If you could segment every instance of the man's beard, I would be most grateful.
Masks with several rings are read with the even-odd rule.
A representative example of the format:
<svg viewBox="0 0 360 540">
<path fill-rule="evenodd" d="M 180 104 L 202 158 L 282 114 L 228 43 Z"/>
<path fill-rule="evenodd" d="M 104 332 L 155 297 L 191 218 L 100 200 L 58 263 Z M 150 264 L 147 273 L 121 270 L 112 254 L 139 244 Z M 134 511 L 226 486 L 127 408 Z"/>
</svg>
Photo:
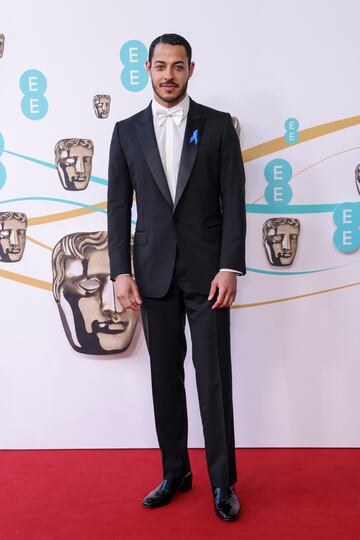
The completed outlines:
<svg viewBox="0 0 360 540">
<path fill-rule="evenodd" d="M 157 90 L 152 80 L 151 78 L 151 81 L 153 90 L 156 95 L 162 100 L 168 103 L 173 103 L 171 102 L 177 101 L 186 94 L 189 78 L 188 78 L 186 82 L 182 88 L 181 88 L 180 92 L 177 96 L 173 96 L 165 97 L 161 96 Z"/>
</svg>

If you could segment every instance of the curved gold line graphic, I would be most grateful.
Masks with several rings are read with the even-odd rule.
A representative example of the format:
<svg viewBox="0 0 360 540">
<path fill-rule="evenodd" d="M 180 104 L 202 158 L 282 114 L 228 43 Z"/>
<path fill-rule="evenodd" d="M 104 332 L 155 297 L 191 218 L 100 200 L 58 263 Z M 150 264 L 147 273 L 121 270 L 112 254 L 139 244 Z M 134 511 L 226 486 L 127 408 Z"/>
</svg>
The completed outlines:
<svg viewBox="0 0 360 540">
<path fill-rule="evenodd" d="M 309 165 L 303 169 L 294 174 L 293 177 L 295 177 L 301 174 L 311 168 L 333 157 L 349 152 L 356 150 L 359 150 L 360 148 L 358 145 L 357 147 L 353 147 L 348 149 L 337 152 L 328 156 Z"/>
<path fill-rule="evenodd" d="M 303 169 L 292 175 L 292 179 L 293 178 L 299 175 L 313 167 L 333 157 L 349 152 L 360 149 L 360 147 L 354 147 L 349 149 L 348 149 L 337 152 L 328 156 L 309 165 Z M 263 194 L 251 203 L 254 204 L 264 199 L 265 197 Z"/>
<path fill-rule="evenodd" d="M 252 161 L 253 160 L 278 151 L 287 148 L 296 146 L 302 143 L 325 135 L 337 131 L 359 124 L 360 124 L 360 116 L 355 116 L 353 117 L 347 118 L 323 124 L 302 130 L 299 131 L 299 140 L 294 144 L 290 144 L 286 142 L 284 136 L 274 139 L 247 149 L 242 152 L 244 162 Z"/>
<path fill-rule="evenodd" d="M 291 145 L 286 142 L 283 136 L 266 142 L 247 149 L 242 152 L 243 162 L 248 162 L 291 146 L 295 146 L 302 143 L 315 138 L 359 124 L 360 124 L 360 116 L 355 116 L 319 125 L 299 131 L 299 139 L 297 143 Z M 68 219 L 85 215 L 96 211 L 92 209 L 88 209 L 80 208 L 79 209 L 52 214 L 48 215 L 29 218 L 28 223 L 29 226 L 35 225 Z M 108 206 L 105 200 L 92 206 L 104 209 Z"/>
<path fill-rule="evenodd" d="M 46 290 L 52 291 L 52 286 L 50 282 L 48 282 L 27 276 L 10 271 L 0 269 L 0 276 L 8 279 L 28 285 Z"/>
<path fill-rule="evenodd" d="M 31 242 L 40 246 L 50 251 L 52 251 L 53 248 L 33 238 L 28 235 L 26 235 L 26 239 Z"/>
<path fill-rule="evenodd" d="M 263 301 L 254 303 L 244 304 L 238 304 L 230 306 L 233 309 L 237 309 L 253 307 L 257 307 L 262 305 L 266 305 L 283 302 L 295 300 L 302 298 L 313 296 L 326 293 L 348 288 L 360 285 L 360 282 L 357 282 L 337 287 L 322 290 L 295 296 L 283 298 L 267 301 Z"/>
<path fill-rule="evenodd" d="M 41 216 L 30 218 L 28 220 L 28 226 L 38 225 L 68 219 L 70 219 L 93 213 L 96 210 L 84 208 L 79 208 L 79 209 L 67 211 Z M 107 201 L 103 201 L 92 205 L 100 209 L 106 209 L 107 205 Z"/>
<path fill-rule="evenodd" d="M 272 300 L 246 304 L 233 304 L 230 309 L 237 309 L 255 307 L 288 301 L 296 300 L 298 299 L 317 295 L 335 291 L 360 285 L 359 281 L 354 283 L 348 284 L 328 289 L 313 292 L 300 295 Z M 28 285 L 50 291 L 52 290 L 52 283 L 27 276 L 9 271 L 0 269 L 0 277 L 2 277 Z"/>
</svg>

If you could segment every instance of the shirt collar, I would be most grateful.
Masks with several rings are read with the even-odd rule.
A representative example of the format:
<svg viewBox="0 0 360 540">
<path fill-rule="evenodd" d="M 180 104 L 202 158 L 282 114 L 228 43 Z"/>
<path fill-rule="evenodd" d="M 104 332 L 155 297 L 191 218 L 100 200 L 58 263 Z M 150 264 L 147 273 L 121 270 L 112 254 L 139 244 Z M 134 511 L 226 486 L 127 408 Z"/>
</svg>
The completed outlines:
<svg viewBox="0 0 360 540">
<path fill-rule="evenodd" d="M 189 110 L 190 102 L 189 96 L 190 95 L 186 94 L 183 100 L 176 105 L 173 105 L 175 106 L 169 108 L 165 107 L 159 103 L 154 99 L 153 98 L 151 103 L 152 111 L 153 117 L 154 115 L 156 110 L 161 110 L 163 109 L 167 111 L 172 109 L 173 108 L 181 108 L 183 111 L 183 120 L 187 115 Z"/>
</svg>

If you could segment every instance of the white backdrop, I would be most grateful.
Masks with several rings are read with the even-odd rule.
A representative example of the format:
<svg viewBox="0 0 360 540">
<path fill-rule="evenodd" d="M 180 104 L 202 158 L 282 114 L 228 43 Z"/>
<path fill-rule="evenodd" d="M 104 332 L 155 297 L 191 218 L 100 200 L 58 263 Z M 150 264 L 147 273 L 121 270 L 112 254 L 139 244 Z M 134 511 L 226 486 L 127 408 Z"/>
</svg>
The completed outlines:
<svg viewBox="0 0 360 540">
<path fill-rule="evenodd" d="M 360 9 L 358 1 L 315 2 L 253 1 L 194 2 L 185 0 L 166 13 L 163 2 L 65 1 L 55 10 L 51 2 L 2 2 L 0 30 L 6 36 L 4 57 L 0 61 L 1 84 L 0 129 L 6 143 L 1 159 L 8 177 L 0 192 L 0 210 L 24 211 L 30 219 L 76 208 L 48 198 L 64 199 L 93 205 L 106 199 L 106 186 L 93 182 L 77 196 L 62 189 L 55 170 L 32 159 L 54 164 L 54 144 L 63 137 L 86 137 L 95 143 L 92 175 L 107 178 L 108 148 L 114 123 L 146 107 L 152 96 L 151 82 L 140 92 L 128 91 L 121 83 L 120 47 L 129 40 L 136 39 L 148 46 L 154 37 L 166 32 L 180 33 L 190 41 L 196 66 L 188 91 L 196 101 L 238 116 L 242 126 L 241 143 L 245 158 L 250 148 L 258 157 L 246 159 L 247 203 L 265 204 L 264 166 L 276 156 L 289 160 L 293 169 L 291 205 L 301 205 L 302 212 L 279 214 L 300 218 L 302 228 L 298 252 L 289 271 L 299 273 L 287 275 L 272 274 L 262 245 L 261 226 L 274 213 L 257 213 L 249 205 L 247 247 L 248 275 L 238 279 L 238 293 L 231 315 L 234 400 L 237 446 L 359 446 L 360 440 L 358 383 L 360 376 L 358 325 L 360 252 L 345 254 L 335 248 L 332 239 L 335 228 L 331 211 L 319 212 L 316 205 L 360 201 L 354 181 L 354 168 L 360 161 L 360 116 L 351 127 L 315 136 L 311 140 L 272 151 L 272 140 L 284 136 L 284 121 L 290 117 L 298 118 L 302 130 L 359 115 L 358 29 Z M 1 332 L 0 387 L 0 447 L 5 448 L 68 448 L 157 447 L 151 396 L 149 362 L 140 319 L 130 346 L 124 353 L 104 358 L 77 354 L 67 342 L 51 291 L 37 287 L 35 280 L 51 283 L 51 251 L 28 241 L 23 259 L 14 265 L 0 263 Z M 69 232 L 106 230 L 106 213 L 95 212 L 81 217 L 28 226 L 28 235 L 51 248 Z M 40 121 L 32 121 L 21 112 L 20 76 L 28 69 L 38 69 L 47 77 L 48 114 Z M 187 325 L 188 349 L 186 372 L 189 419 L 189 446 L 204 446 L 191 355 L 191 344 Z M 91 106 L 94 94 L 111 93 L 112 99 L 109 119 L 97 120 Z M 10 277 L 6 270 L 31 278 L 28 284 Z M 264 156 L 254 148 L 268 142 Z M 35 199 L 8 201 L 25 197 Z"/>
</svg>

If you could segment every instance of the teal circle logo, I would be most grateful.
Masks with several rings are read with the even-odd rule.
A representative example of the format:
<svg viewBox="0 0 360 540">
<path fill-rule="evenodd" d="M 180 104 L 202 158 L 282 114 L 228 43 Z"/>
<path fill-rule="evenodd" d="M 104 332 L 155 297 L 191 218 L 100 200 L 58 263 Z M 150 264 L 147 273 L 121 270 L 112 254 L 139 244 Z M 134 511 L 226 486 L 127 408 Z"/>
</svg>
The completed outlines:
<svg viewBox="0 0 360 540">
<path fill-rule="evenodd" d="M 264 171 L 264 175 L 268 185 L 265 190 L 264 196 L 268 204 L 275 207 L 282 207 L 287 206 L 292 198 L 292 189 L 288 184 L 292 177 L 292 168 L 289 162 L 280 158 L 276 158 L 267 163 Z"/>
<path fill-rule="evenodd" d="M 337 227 L 333 236 L 333 241 L 337 249 L 345 253 L 350 253 L 356 251 L 360 246 L 360 203 L 345 202 L 338 206 L 336 208 L 333 215 L 334 222 Z"/>
<path fill-rule="evenodd" d="M 276 158 L 267 163 L 264 171 L 265 177 L 269 184 L 276 182 L 280 182 L 287 183 L 291 180 L 292 176 L 292 167 L 288 161 L 280 158 Z"/>
<path fill-rule="evenodd" d="M 292 198 L 292 190 L 290 186 L 286 184 L 275 184 L 271 185 L 268 185 L 265 190 L 265 199 L 270 206 L 277 207 L 283 207 L 288 205 Z"/>
<path fill-rule="evenodd" d="M 285 121 L 284 126 L 286 131 L 284 137 L 287 143 L 290 144 L 295 144 L 299 139 L 299 135 L 298 131 L 299 125 L 299 121 L 295 118 L 289 118 Z"/>
<path fill-rule="evenodd" d="M 0 190 L 3 188 L 6 182 L 6 170 L 3 164 L 0 161 Z M 0 132 L 0 157 L 3 153 L 5 144 L 3 135 Z"/>
<path fill-rule="evenodd" d="M 6 182 L 6 170 L 3 164 L 0 161 L 0 188 L 1 190 L 4 186 Z"/>
<path fill-rule="evenodd" d="M 20 78 L 20 88 L 24 96 L 21 102 L 21 110 L 26 117 L 32 120 L 40 120 L 48 113 L 48 102 L 45 96 L 43 95 L 47 89 L 47 81 L 45 75 L 41 72 L 31 68 L 23 73 Z"/>
<path fill-rule="evenodd" d="M 144 89 L 148 82 L 148 74 L 144 65 L 147 59 L 147 48 L 141 41 L 135 40 L 129 40 L 123 44 L 120 50 L 120 59 L 124 67 L 121 73 L 120 79 L 124 87 L 129 91 L 134 92 L 138 92 Z"/>
</svg>

